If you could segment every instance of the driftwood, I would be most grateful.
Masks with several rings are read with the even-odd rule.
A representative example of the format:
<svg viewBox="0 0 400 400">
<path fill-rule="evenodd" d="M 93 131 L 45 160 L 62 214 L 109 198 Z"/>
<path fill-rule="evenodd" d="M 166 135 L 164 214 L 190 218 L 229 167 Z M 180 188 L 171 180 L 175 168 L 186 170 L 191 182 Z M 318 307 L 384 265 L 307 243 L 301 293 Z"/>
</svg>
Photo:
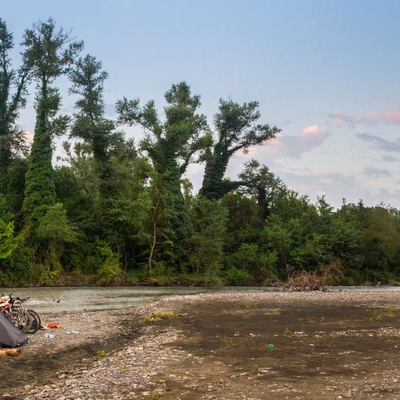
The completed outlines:
<svg viewBox="0 0 400 400">
<path fill-rule="evenodd" d="M 292 272 L 284 286 L 285 289 L 300 291 L 310 291 L 314 290 L 327 291 L 326 285 L 335 284 L 344 277 L 344 269 L 339 261 L 334 261 L 328 265 L 319 268 L 313 271 L 306 271 L 304 270 Z"/>
<path fill-rule="evenodd" d="M 286 289 L 300 291 L 308 291 L 317 290 L 326 291 L 325 285 L 323 277 L 318 274 L 317 272 L 313 271 L 312 272 L 308 271 L 302 271 L 296 273 L 289 277 L 287 282 L 285 284 L 284 288 Z"/>
</svg>

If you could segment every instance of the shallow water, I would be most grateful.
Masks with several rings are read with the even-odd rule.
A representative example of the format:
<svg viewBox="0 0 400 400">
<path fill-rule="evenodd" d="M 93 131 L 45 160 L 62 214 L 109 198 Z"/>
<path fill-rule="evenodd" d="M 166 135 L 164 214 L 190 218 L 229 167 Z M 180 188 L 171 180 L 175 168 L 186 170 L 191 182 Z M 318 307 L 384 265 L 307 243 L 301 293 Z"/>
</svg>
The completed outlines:
<svg viewBox="0 0 400 400">
<path fill-rule="evenodd" d="M 166 297 L 178 295 L 191 295 L 204 293 L 243 292 L 278 291 L 279 289 L 267 287 L 221 287 L 215 288 L 193 287 L 145 287 L 136 286 L 132 287 L 50 287 L 28 288 L 0 288 L 0 294 L 10 294 L 24 298 L 29 298 L 27 302 L 27 307 L 33 309 L 38 312 L 50 312 L 96 310 L 107 310 L 128 308 L 132 308 L 151 303 Z M 400 291 L 400 287 L 387 286 L 371 287 L 367 286 L 353 287 L 339 287 L 331 287 L 330 290 L 339 291 Z"/>
</svg>

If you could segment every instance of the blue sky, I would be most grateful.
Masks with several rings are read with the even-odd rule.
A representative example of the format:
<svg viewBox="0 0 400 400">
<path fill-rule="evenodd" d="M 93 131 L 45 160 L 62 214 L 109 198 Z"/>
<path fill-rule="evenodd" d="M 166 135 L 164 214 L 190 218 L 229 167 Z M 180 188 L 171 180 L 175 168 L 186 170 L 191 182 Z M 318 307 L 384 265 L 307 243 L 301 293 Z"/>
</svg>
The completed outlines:
<svg viewBox="0 0 400 400">
<path fill-rule="evenodd" d="M 166 0 L 141 1 L 129 0 L 111 0 L 27 1 L 7 2 L 3 0 L 1 17 L 5 20 L 17 43 L 21 41 L 23 31 L 37 21 L 53 17 L 58 25 L 73 30 L 73 35 L 85 42 L 85 52 L 97 56 L 110 76 L 105 85 L 105 99 L 110 118 L 114 116 L 113 109 L 115 101 L 124 97 L 139 98 L 144 102 L 153 98 L 162 112 L 164 94 L 172 84 L 185 80 L 202 100 L 201 112 L 207 115 L 211 124 L 220 98 L 243 102 L 255 100 L 260 103 L 261 122 L 278 126 L 283 131 L 276 139 L 252 150 L 248 155 L 238 154 L 229 164 L 228 175 L 234 178 L 249 158 L 256 158 L 284 181 L 288 187 L 309 196 L 313 203 L 323 194 L 331 205 L 340 207 L 343 197 L 348 202 L 358 202 L 361 198 L 368 207 L 383 203 L 400 209 L 400 23 L 400 2 L 396 0 L 204 0 L 200 1 Z M 24 129 L 33 132 L 34 114 L 31 103 L 22 114 L 20 123 Z M 65 92 L 62 111 L 72 113 L 73 99 L 66 94 L 66 81 L 59 81 Z M 189 176 L 197 189 L 201 183 L 202 169 L 194 166 Z M 139 134 L 128 130 L 127 135 Z"/>
</svg>

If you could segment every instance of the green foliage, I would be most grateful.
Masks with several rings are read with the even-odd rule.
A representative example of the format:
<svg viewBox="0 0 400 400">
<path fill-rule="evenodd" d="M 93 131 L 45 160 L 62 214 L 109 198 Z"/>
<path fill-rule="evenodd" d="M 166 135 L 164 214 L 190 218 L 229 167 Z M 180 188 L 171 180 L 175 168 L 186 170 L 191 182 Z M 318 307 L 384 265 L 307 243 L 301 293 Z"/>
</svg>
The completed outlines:
<svg viewBox="0 0 400 400">
<path fill-rule="evenodd" d="M 55 243 L 60 243 L 64 242 L 71 243 L 78 241 L 78 234 L 75 228 L 69 222 L 66 215 L 66 211 L 61 203 L 57 203 L 50 207 L 49 207 L 48 211 L 41 221 L 37 229 L 37 236 L 41 239 L 47 240 L 51 241 Z"/>
<path fill-rule="evenodd" d="M 178 318 L 183 316 L 183 314 L 175 311 L 171 310 L 167 312 L 162 312 L 156 311 L 145 317 L 144 321 L 148 323 L 151 322 L 162 319 L 167 319 Z"/>
<path fill-rule="evenodd" d="M 222 266 L 223 256 L 223 249 L 224 237 L 226 229 L 226 222 L 227 212 L 225 208 L 218 203 L 204 198 L 193 199 L 191 210 L 192 219 L 194 222 L 194 234 L 188 241 L 191 251 L 189 257 L 189 263 L 192 273 L 198 274 L 217 275 Z"/>
<path fill-rule="evenodd" d="M 28 284 L 34 283 L 39 281 L 39 278 L 36 266 L 31 262 L 34 258 L 31 249 L 23 245 L 23 241 L 21 236 L 15 237 L 17 246 L 10 256 L 8 258 L 0 260 L 0 286 L 5 287 L 21 287 Z"/>
<path fill-rule="evenodd" d="M 12 61 L 10 54 L 14 46 L 13 35 L 8 30 L 6 23 L 0 17 L 0 191 L 5 194 L 10 190 L 9 173 L 9 169 L 11 165 L 14 153 L 24 149 L 23 133 L 16 124 L 19 113 L 26 103 L 26 86 L 29 80 L 29 67 L 25 63 L 16 71 L 12 66 Z"/>
<path fill-rule="evenodd" d="M 246 274 L 248 277 L 247 282 L 251 282 L 252 280 L 261 281 L 272 281 L 278 277 L 278 273 L 275 267 L 277 260 L 277 254 L 273 251 L 264 251 L 260 249 L 259 245 L 255 244 L 242 243 L 237 251 L 228 257 L 229 265 L 233 267 L 232 272 L 239 271 L 243 271 L 243 278 Z M 230 268 L 225 272 L 229 277 L 229 272 L 232 268 Z M 245 281 L 241 282 L 245 284 Z"/>
<path fill-rule="evenodd" d="M 66 72 L 81 49 L 82 43 L 71 41 L 70 34 L 62 29 L 56 30 L 55 22 L 50 18 L 47 22 L 40 22 L 25 31 L 23 43 L 25 50 L 23 54 L 25 63 L 31 68 L 33 78 L 36 83 L 37 90 L 36 97 L 36 117 L 35 134 L 30 156 L 28 170 L 26 176 L 25 195 L 23 207 L 26 219 L 26 237 L 31 239 L 31 244 L 36 250 L 38 261 L 42 267 L 44 279 L 60 270 L 61 266 L 59 262 L 59 239 L 53 240 L 46 231 L 51 224 L 48 220 L 48 213 L 54 211 L 50 208 L 56 203 L 56 192 L 53 178 L 52 157 L 52 140 L 55 134 L 60 134 L 65 129 L 68 118 L 56 116 L 61 104 L 61 98 L 58 88 L 52 87 L 54 80 Z M 47 218 L 46 222 L 42 226 L 42 220 Z M 37 226 L 41 227 L 37 232 Z"/>
<path fill-rule="evenodd" d="M 153 100 L 141 105 L 139 99 L 117 101 L 118 121 L 105 118 L 104 85 L 107 75 L 99 61 L 90 55 L 77 59 L 83 43 L 74 41 L 63 28 L 58 29 L 52 19 L 36 23 L 24 33 L 22 60 L 19 68 L 14 68 L 10 55 L 13 50 L 13 38 L 4 21 L 0 19 L 0 284 L 14 286 L 32 283 L 60 284 L 74 280 L 105 285 L 122 283 L 163 285 L 170 284 L 199 285 L 244 284 L 266 284 L 282 278 L 297 283 L 356 284 L 365 281 L 400 282 L 400 211 L 383 205 L 366 208 L 361 201 L 357 204 L 344 204 L 336 211 L 322 197 L 314 204 L 290 189 L 264 165 L 255 160 L 248 161 L 236 180 L 225 179 L 224 175 L 231 157 L 241 149 L 246 154 L 252 146 L 261 145 L 281 131 L 277 128 L 259 124 L 260 115 L 257 102 L 240 104 L 221 99 L 214 121 L 215 132 L 210 131 L 205 115 L 200 114 L 200 96 L 193 94 L 185 81 L 174 85 L 165 94 L 165 104 L 162 117 Z M 28 158 L 22 132 L 17 125 L 19 114 L 26 102 L 26 85 L 31 81 L 36 85 L 35 98 L 36 123 L 33 144 Z M 77 96 L 74 117 L 59 115 L 63 98 L 55 80 L 67 74 L 72 84 L 70 93 Z M 185 177 L 189 164 L 205 163 L 202 187 L 198 195 L 193 195 L 193 184 Z M 64 142 L 63 166 L 53 168 L 53 142 L 55 137 L 67 132 L 70 127 L 70 142 Z M 143 127 L 145 137 L 138 143 L 124 138 L 117 124 Z"/>
<path fill-rule="evenodd" d="M 224 185 L 223 178 L 230 159 L 237 151 L 241 150 L 246 154 L 251 146 L 259 145 L 272 138 L 281 131 L 277 128 L 266 125 L 256 124 L 260 116 L 258 109 L 258 102 L 245 103 L 241 105 L 230 100 L 226 101 L 220 99 L 219 113 L 214 116 L 214 123 L 217 133 L 217 138 L 215 144 L 214 142 L 211 150 L 210 146 L 204 156 L 206 163 L 204 177 L 201 190 L 201 194 L 209 199 L 220 199 L 227 191 Z"/>
<path fill-rule="evenodd" d="M 5 259 L 11 256 L 11 255 L 16 248 L 17 247 L 17 243 L 14 237 L 14 224 L 11 222 L 7 223 L 0 219 L 0 259 Z"/>
<path fill-rule="evenodd" d="M 224 272 L 224 281 L 229 285 L 238 285 L 236 286 L 246 285 L 252 282 L 253 277 L 249 272 L 244 269 L 242 269 L 235 267 L 231 267 Z"/>
<path fill-rule="evenodd" d="M 119 262 L 120 255 L 113 251 L 108 244 L 103 241 L 99 241 L 97 247 L 99 252 L 103 259 L 103 261 L 97 271 L 97 280 L 98 284 L 105 285 L 111 284 L 117 280 L 120 276 L 122 271 L 121 270 Z"/>
<path fill-rule="evenodd" d="M 117 102 L 117 109 L 120 123 L 142 126 L 145 130 L 145 137 L 140 143 L 141 151 L 147 153 L 154 167 L 153 179 L 151 192 L 153 208 L 150 214 L 148 234 L 150 241 L 149 268 L 151 270 L 153 258 L 157 257 L 159 261 L 165 261 L 173 268 L 178 270 L 182 268 L 182 262 L 187 256 L 187 252 L 184 246 L 186 241 L 192 234 L 191 226 L 187 213 L 181 189 L 181 178 L 190 163 L 198 161 L 202 151 L 207 142 L 206 130 L 207 126 L 205 116 L 198 114 L 196 110 L 200 105 L 200 97 L 191 94 L 190 87 L 184 82 L 172 86 L 165 94 L 166 105 L 165 110 L 165 119 L 163 123 L 158 115 L 154 101 L 150 101 L 141 108 L 139 100 L 130 100 L 124 99 Z"/>
<path fill-rule="evenodd" d="M 392 213 L 387 209 L 379 206 L 371 209 L 369 213 L 368 217 L 364 226 L 364 242 L 366 258 L 365 265 L 367 269 L 375 269 L 384 273 L 392 271 L 400 272 L 398 260 L 400 237 L 399 216 Z"/>
</svg>

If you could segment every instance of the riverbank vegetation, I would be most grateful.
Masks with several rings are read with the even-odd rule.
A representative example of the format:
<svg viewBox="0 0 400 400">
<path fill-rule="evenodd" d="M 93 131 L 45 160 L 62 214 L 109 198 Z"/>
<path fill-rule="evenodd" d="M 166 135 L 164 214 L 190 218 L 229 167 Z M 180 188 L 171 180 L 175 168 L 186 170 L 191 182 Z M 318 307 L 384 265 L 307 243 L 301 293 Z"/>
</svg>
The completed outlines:
<svg viewBox="0 0 400 400">
<path fill-rule="evenodd" d="M 249 160 L 236 180 L 226 178 L 225 172 L 234 155 L 259 145 L 266 145 L 281 130 L 263 123 L 257 101 L 240 104 L 230 100 L 221 100 L 211 122 L 200 112 L 201 101 L 186 82 L 174 83 L 165 94 L 165 104 L 143 103 L 138 99 L 123 98 L 116 103 L 116 119 L 106 117 L 103 95 L 107 74 L 95 56 L 84 54 L 83 43 L 71 38 L 69 31 L 59 28 L 52 19 L 37 23 L 25 31 L 22 42 L 23 53 L 19 63 L 11 58 L 14 40 L 5 22 L 0 19 L 0 286 L 48 285 L 226 285 L 273 284 L 284 282 L 299 289 L 321 287 L 327 284 L 394 283 L 400 281 L 400 214 L 398 210 L 382 204 L 372 207 L 365 206 L 361 200 L 356 204 L 344 203 L 336 210 L 322 197 L 315 203 L 287 187 L 284 182 L 256 159 Z M 18 125 L 20 112 L 25 107 L 33 107 L 36 115 L 33 143 L 29 145 L 24 131 Z M 68 78 L 70 85 L 69 94 L 76 99 L 73 116 L 60 114 L 63 97 L 57 83 L 59 78 Z M 186 175 L 188 167 L 194 164 L 205 166 L 201 189 L 196 194 Z M 54 164 L 54 147 L 61 136 L 66 157 Z M 144 132 L 139 141 L 128 138 L 124 131 L 133 126 Z M 35 94 L 34 104 L 28 102 L 28 91 Z"/>
</svg>

